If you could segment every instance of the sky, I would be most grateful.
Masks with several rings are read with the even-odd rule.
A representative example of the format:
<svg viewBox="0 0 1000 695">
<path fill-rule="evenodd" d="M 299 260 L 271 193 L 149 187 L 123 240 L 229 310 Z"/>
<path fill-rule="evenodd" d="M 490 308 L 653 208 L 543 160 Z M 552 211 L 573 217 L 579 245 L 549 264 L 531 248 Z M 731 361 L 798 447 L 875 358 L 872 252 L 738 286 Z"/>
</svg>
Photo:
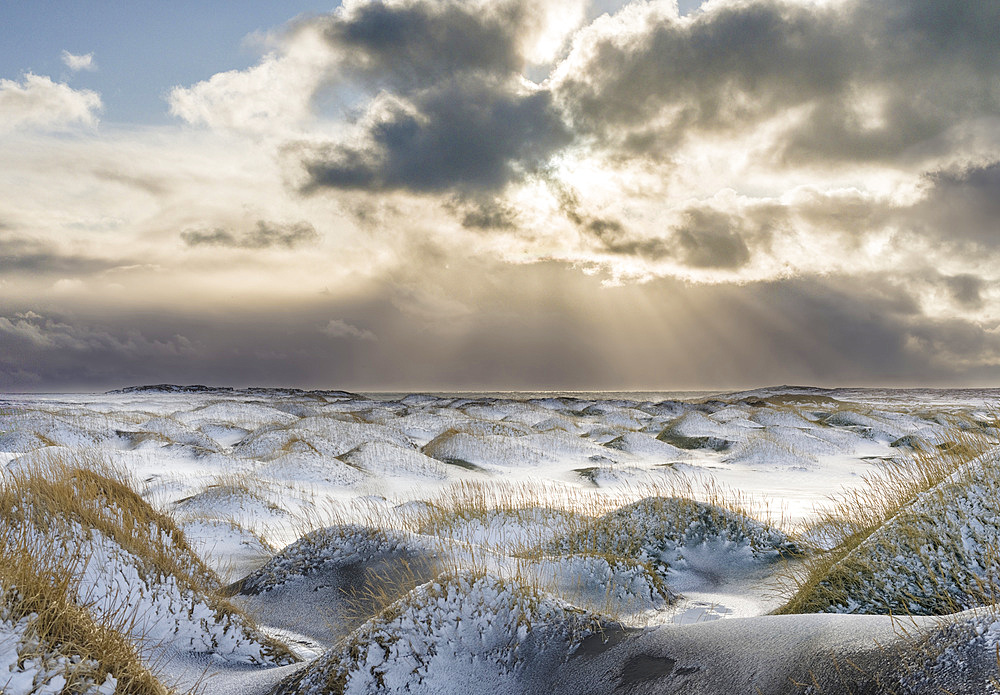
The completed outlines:
<svg viewBox="0 0 1000 695">
<path fill-rule="evenodd" d="M 382 390 L 724 390 L 785 383 L 827 386 L 1000 386 L 1000 20 L 1000 3 L 959 0 L 712 0 L 350 0 L 346 2 L 0 2 L 0 391 L 94 390 L 164 382 Z"/>
</svg>

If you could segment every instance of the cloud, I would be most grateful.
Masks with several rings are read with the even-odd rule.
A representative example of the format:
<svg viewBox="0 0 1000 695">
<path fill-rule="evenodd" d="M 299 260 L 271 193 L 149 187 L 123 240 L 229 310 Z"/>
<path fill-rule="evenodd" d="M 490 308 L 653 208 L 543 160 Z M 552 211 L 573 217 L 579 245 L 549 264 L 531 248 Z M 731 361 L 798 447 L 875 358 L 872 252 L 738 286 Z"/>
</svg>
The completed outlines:
<svg viewBox="0 0 1000 695">
<path fill-rule="evenodd" d="M 721 387 L 775 382 L 936 383 L 999 381 L 995 328 L 1000 322 L 1000 106 L 997 4 L 946 0 L 714 0 L 682 17 L 671 0 L 600 4 L 611 13 L 581 29 L 579 0 L 351 0 L 326 15 L 300 17 L 266 35 L 257 64 L 172 89 L 168 104 L 178 123 L 139 129 L 107 127 L 85 139 L 44 132 L 95 124 L 101 97 L 32 75 L 0 83 L 0 128 L 24 131 L 0 139 L 0 317 L 0 379 L 46 387 L 174 380 L 345 386 L 355 388 Z M 190 337 L 190 354 L 174 336 Z"/>
<path fill-rule="evenodd" d="M 75 124 L 94 126 L 97 122 L 97 113 L 102 108 L 100 96 L 91 90 L 75 90 L 63 83 L 55 83 L 48 77 L 27 73 L 21 83 L 0 78 L 0 132 L 28 129 L 63 130 Z"/>
<path fill-rule="evenodd" d="M 131 316 L 123 320 L 89 320 L 69 315 L 47 316 L 29 310 L 0 316 L 0 385 L 10 389 L 29 388 L 46 390 L 84 388 L 101 388 L 140 375 L 147 378 L 141 381 L 163 381 L 164 374 L 173 373 L 202 354 L 203 346 L 178 333 L 163 333 L 155 323 L 139 328 Z"/>
<path fill-rule="evenodd" d="M 660 144 L 671 151 L 692 137 L 753 132 L 777 120 L 773 151 L 787 160 L 833 163 L 892 160 L 958 126 L 998 113 L 999 94 L 990 85 L 1000 60 L 988 28 L 1000 21 L 1000 8 L 991 3 L 936 2 L 932 0 L 888 0 L 884 2 L 791 3 L 780 0 L 755 0 L 715 4 L 689 18 L 678 18 L 672 1 L 630 5 L 615 15 L 600 19 L 576 35 L 572 52 L 555 73 L 553 89 L 579 129 L 602 139 L 606 146 L 631 150 L 635 156 Z"/>
<path fill-rule="evenodd" d="M 955 301 L 966 308 L 980 308 L 983 303 L 982 293 L 986 286 L 985 281 L 979 277 L 968 273 L 943 278 L 945 283 Z"/>
<path fill-rule="evenodd" d="M 947 241 L 961 241 L 974 242 L 987 247 L 1000 247 L 1000 238 L 997 234 L 997 220 L 1000 216 L 1000 162 L 990 162 L 930 172 L 924 176 L 927 186 L 923 199 L 907 210 L 904 215 L 906 222 L 913 228 L 932 237 Z"/>
<path fill-rule="evenodd" d="M 88 313 L 4 310 L 0 324 L 0 376 L 10 389 L 109 388 L 133 383 L 188 382 L 238 385 L 259 384 L 376 390 L 521 388 L 525 389 L 730 388 L 788 382 L 827 385 L 980 385 L 1000 380 L 1000 340 L 987 322 L 930 315 L 907 279 L 883 277 L 878 273 L 731 284 L 692 284 L 668 278 L 611 287 L 562 263 L 511 266 L 470 259 L 442 274 L 413 273 L 415 285 L 385 282 L 347 298 L 309 296 L 305 301 L 230 307 L 221 321 L 218 313 L 195 304 L 150 314 L 143 304 L 86 307 Z M 453 316 L 399 310 L 416 286 L 429 304 L 460 297 L 472 310 Z M 363 317 L 362 323 L 328 316 Z"/>
<path fill-rule="evenodd" d="M 493 76 L 511 74 L 520 71 L 524 63 L 519 43 L 528 17 L 527 3 L 501 2 L 490 4 L 463 3 L 452 0 L 425 2 L 354 2 L 337 12 L 316 20 L 330 44 L 337 49 L 343 69 L 374 89 L 384 86 L 405 94 L 470 74 Z"/>
<path fill-rule="evenodd" d="M 550 156 L 573 140 L 548 90 L 529 86 L 520 74 L 528 61 L 525 42 L 549 25 L 533 4 L 524 2 L 471 3 L 419 2 L 355 3 L 315 21 L 338 58 L 338 71 L 360 90 L 377 96 L 367 103 L 357 135 L 351 140 L 303 147 L 299 152 L 307 177 L 303 190 L 311 193 L 323 188 L 378 191 L 406 190 L 424 193 L 458 191 L 466 193 L 497 190 L 546 164 Z"/>
<path fill-rule="evenodd" d="M 750 258 L 750 252 L 737 226 L 738 222 L 723 214 L 706 211 L 691 211 L 686 214 L 684 223 L 676 232 L 676 238 L 684 253 L 684 260 L 688 265 L 704 268 L 736 268 L 745 264 Z"/>
<path fill-rule="evenodd" d="M 339 319 L 331 319 L 321 331 L 328 336 L 336 338 L 343 337 L 348 337 L 360 340 L 373 341 L 377 341 L 377 336 L 370 330 L 359 328 L 351 324 Z"/>
<path fill-rule="evenodd" d="M 189 87 L 175 86 L 167 97 L 170 114 L 194 125 L 204 125 L 214 129 L 242 131 L 266 135 L 284 134 L 301 126 L 311 119 L 313 99 L 318 89 L 328 79 L 331 68 L 331 58 L 325 44 L 311 27 L 303 25 L 282 40 L 279 48 L 264 56 L 259 64 L 245 71 L 234 70 L 215 74 L 209 79 Z"/>
<path fill-rule="evenodd" d="M 776 232 L 789 226 L 789 211 L 786 206 L 770 201 L 742 201 L 734 197 L 730 191 L 709 201 L 690 203 L 684 208 L 674 212 L 675 221 L 650 231 L 633 228 L 626 222 L 607 215 L 588 211 L 578 192 L 556 182 L 550 182 L 564 215 L 587 237 L 599 242 L 597 250 L 612 257 L 634 258 L 655 263 L 667 261 L 675 267 L 731 271 L 740 269 L 750 262 L 754 253 L 766 253 Z"/>
<path fill-rule="evenodd" d="M 13 317 L 0 315 L 0 341 L 11 351 L 17 352 L 19 347 L 27 346 L 34 349 L 81 353 L 110 352 L 131 358 L 191 356 L 195 353 L 193 343 L 182 335 L 174 335 L 165 340 L 147 338 L 141 331 L 130 329 L 110 331 L 97 326 L 76 325 L 41 315 L 32 311 L 16 313 Z"/>
<path fill-rule="evenodd" d="M 309 193 L 325 188 L 379 191 L 403 189 L 416 192 L 493 191 L 544 165 L 551 153 L 569 142 L 571 136 L 552 106 L 551 95 L 545 91 L 525 91 L 509 84 L 476 80 L 464 81 L 453 80 L 421 93 L 408 104 L 398 103 L 379 104 L 371 113 L 360 146 L 340 143 L 305 147 L 299 152 L 308 178 L 302 190 Z"/>
<path fill-rule="evenodd" d="M 291 249 L 304 244 L 316 243 L 319 239 L 319 235 L 313 225 L 307 222 L 284 224 L 259 220 L 251 231 L 233 232 L 219 228 L 208 230 L 195 229 L 183 231 L 180 236 L 188 247 L 205 246 L 216 246 L 255 250 L 277 248 L 286 248 Z"/>
<path fill-rule="evenodd" d="M 309 192 L 325 189 L 381 191 L 405 190 L 423 193 L 495 190 L 546 164 L 550 156 L 573 139 L 547 90 L 529 84 L 521 74 L 542 41 L 560 43 L 559 34 L 567 31 L 565 19 L 524 0 L 484 3 L 414 0 L 394 2 L 352 2 L 326 15 L 297 20 L 269 39 L 276 47 L 251 69 L 220 73 L 189 88 L 176 87 L 169 96 L 171 113 L 193 124 L 290 138 L 294 131 L 304 135 L 283 149 L 302 164 L 302 190 Z M 315 137 L 306 126 L 317 123 L 317 103 L 329 100 L 361 116 L 358 120 L 345 119 L 332 128 L 337 137 Z M 579 1 L 568 0 L 557 5 L 582 18 Z"/>
<path fill-rule="evenodd" d="M 59 274 L 90 275 L 111 269 L 129 263 L 121 259 L 106 259 L 74 253 L 68 253 L 59 248 L 57 244 L 47 244 L 40 240 L 10 235 L 0 235 L 0 275 L 15 273 L 46 274 Z"/>
<path fill-rule="evenodd" d="M 97 70 L 97 66 L 93 59 L 93 53 L 89 53 L 81 55 L 75 55 L 66 50 L 63 50 L 61 56 L 63 63 L 71 70 L 75 72 L 83 70 L 88 71 L 93 71 Z"/>
<path fill-rule="evenodd" d="M 517 210 L 499 198 L 486 196 L 475 198 L 461 198 L 448 204 L 449 208 L 459 215 L 462 226 L 468 229 L 485 230 L 512 230 L 517 229 L 519 223 Z"/>
</svg>

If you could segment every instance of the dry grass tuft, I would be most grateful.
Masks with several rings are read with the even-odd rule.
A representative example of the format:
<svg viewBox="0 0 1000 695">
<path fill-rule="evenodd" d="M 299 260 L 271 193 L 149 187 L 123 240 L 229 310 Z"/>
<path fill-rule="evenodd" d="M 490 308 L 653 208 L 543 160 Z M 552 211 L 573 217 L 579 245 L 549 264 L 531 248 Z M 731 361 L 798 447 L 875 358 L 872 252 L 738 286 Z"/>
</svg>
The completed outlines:
<svg viewBox="0 0 1000 695">
<path fill-rule="evenodd" d="M 9 475 L 0 491 L 0 518 L 12 529 L 31 529 L 52 539 L 72 537 L 75 525 L 85 533 L 99 532 L 161 574 L 176 576 L 186 588 L 214 591 L 220 584 L 213 573 L 187 545 L 182 533 L 170 517 L 156 511 L 134 491 L 134 484 L 126 473 L 99 456 L 80 453 L 70 460 L 63 454 L 39 455 L 33 466 L 17 470 Z"/>
<path fill-rule="evenodd" d="M 46 664 L 63 657 L 62 676 L 67 680 L 64 693 L 86 692 L 90 687 L 103 684 L 110 675 L 117 680 L 117 692 L 139 695 L 162 695 L 168 692 L 141 662 L 135 646 L 110 619 L 100 622 L 96 621 L 86 605 L 81 605 L 74 600 L 76 577 L 73 567 L 51 561 L 52 554 L 37 543 L 30 543 L 22 536 L 0 548 L 0 599 L 9 618 L 14 622 L 27 619 L 26 629 L 19 654 L 19 660 L 33 659 Z"/>
<path fill-rule="evenodd" d="M 628 539 L 636 524 L 635 514 L 649 519 L 649 533 L 671 528 L 678 544 L 699 530 L 753 543 L 755 539 L 774 532 L 783 541 L 787 538 L 766 522 L 757 522 L 750 510 L 768 509 L 758 500 L 735 494 L 717 485 L 678 476 L 663 481 L 599 491 L 564 484 L 531 482 L 461 481 L 442 490 L 429 501 L 409 503 L 397 507 L 371 500 L 358 500 L 338 512 L 333 506 L 319 519 L 312 519 L 308 526 L 332 529 L 358 523 L 374 532 L 391 532 L 431 550 L 440 570 L 454 572 L 468 571 L 487 574 L 567 601 L 620 622 L 642 619 L 639 612 L 673 599 L 658 561 L 643 556 L 642 538 Z M 419 583 L 406 566 L 399 566 L 379 577 L 368 577 L 349 600 L 359 617 L 371 617 Z M 790 542 L 785 549 L 795 551 Z"/>
<path fill-rule="evenodd" d="M 0 537 L 5 541 L 0 548 L 0 585 L 4 606 L 13 621 L 28 619 L 25 645 L 30 644 L 29 653 L 20 653 L 21 659 L 37 658 L 43 661 L 67 657 L 66 692 L 82 692 L 95 683 L 99 686 L 110 675 L 118 680 L 118 693 L 159 694 L 168 692 L 141 662 L 134 644 L 121 633 L 125 625 L 116 624 L 113 615 L 96 621 L 85 602 L 78 602 L 77 579 L 86 562 L 81 558 L 66 560 L 59 531 L 75 521 L 85 528 L 98 529 L 134 549 L 144 545 L 133 533 L 137 527 L 157 522 L 147 506 L 122 481 L 121 474 L 104 466 L 105 476 L 93 469 L 64 467 L 55 457 L 50 457 L 44 466 L 34 471 L 18 471 L 5 477 L 0 484 Z M 136 525 L 131 528 L 110 522 L 111 509 L 132 510 Z M 168 564 L 163 548 L 146 547 L 145 553 L 162 566 Z M 93 458 L 86 465 L 102 468 Z"/>
</svg>

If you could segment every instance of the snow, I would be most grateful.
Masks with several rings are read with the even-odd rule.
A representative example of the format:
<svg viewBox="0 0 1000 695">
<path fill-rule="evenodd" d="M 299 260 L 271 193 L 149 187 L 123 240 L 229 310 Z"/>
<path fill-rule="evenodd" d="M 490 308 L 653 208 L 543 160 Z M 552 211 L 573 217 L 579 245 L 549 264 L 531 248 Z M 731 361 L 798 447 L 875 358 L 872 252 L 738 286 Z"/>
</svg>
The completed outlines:
<svg viewBox="0 0 1000 695">
<path fill-rule="evenodd" d="M 519 692 L 533 669 L 552 667 L 552 657 L 563 658 L 597 627 L 597 618 L 555 599 L 536 595 L 528 588 L 488 575 L 456 573 L 418 587 L 379 616 L 358 628 L 340 648 L 333 649 L 293 678 L 296 693 L 327 693 L 331 682 L 342 683 L 344 694 L 423 692 L 466 694 L 472 684 L 483 693 Z"/>
<path fill-rule="evenodd" d="M 233 520 L 201 518 L 181 519 L 178 523 L 188 543 L 197 553 L 220 577 L 224 583 L 231 583 L 258 569 L 269 560 L 276 552 L 273 547 L 257 535 L 246 529 Z"/>
<path fill-rule="evenodd" d="M 242 583 L 241 591 L 245 593 L 258 593 L 278 588 L 287 582 L 316 571 L 325 566 L 340 567 L 392 554 L 417 555 L 428 553 L 428 549 L 423 545 L 399 533 L 386 532 L 358 525 L 346 525 L 319 529 L 308 534 L 284 549 L 263 567 L 245 578 Z"/>
<path fill-rule="evenodd" d="M 177 519 L 189 542 L 262 624 L 260 631 L 216 611 L 212 602 L 169 576 L 157 575 L 102 534 L 75 528 L 64 540 L 65 552 L 91 558 L 80 571 L 81 589 L 99 616 L 120 614 L 129 596 L 129 633 L 168 676 L 187 688 L 204 672 L 214 692 L 267 692 L 281 680 L 290 692 L 318 692 L 324 679 L 336 677 L 349 692 L 465 692 L 472 681 L 484 692 L 610 692 L 642 687 L 707 692 L 753 683 L 770 693 L 809 666 L 833 679 L 818 655 L 835 653 L 883 668 L 871 646 L 875 636 L 895 645 L 890 624 L 877 615 L 763 616 L 783 603 L 775 587 L 806 546 L 795 534 L 809 526 L 830 494 L 859 485 L 862 476 L 916 446 L 937 446 L 988 417 L 997 391 L 905 391 L 779 387 L 711 397 L 664 394 L 377 394 L 163 386 L 112 393 L 0 396 L 0 466 L 21 471 L 50 455 L 96 455 L 129 472 L 150 504 Z M 954 613 L 949 623 L 915 622 L 914 633 L 934 646 L 932 659 L 908 655 L 909 676 L 888 670 L 904 693 L 945 682 L 953 692 L 1000 641 L 1000 624 L 979 584 L 992 582 L 998 572 L 991 550 L 1000 547 L 1000 463 L 984 458 L 907 506 L 843 561 L 852 579 L 844 599 L 823 609 L 843 613 Z M 25 626 L 0 614 L 0 688 L 4 693 L 57 692 L 68 654 L 17 658 Z M 521 489 L 526 498 L 515 506 L 448 514 L 439 496 L 460 484 Z M 268 652 L 265 635 L 281 637 L 308 665 L 293 668 Z M 586 636 L 610 614 L 628 628 L 602 647 Z M 748 516 L 711 505 L 719 492 L 738 496 Z M 363 592 L 395 582 L 389 608 Z M 986 679 L 975 675 L 969 692 L 985 692 Z M 112 692 L 113 679 L 87 692 Z M 926 592 L 931 576 L 948 580 Z M 823 528 L 812 528 L 809 539 L 823 539 Z M 587 514 L 569 510 L 570 498 Z"/>
</svg>

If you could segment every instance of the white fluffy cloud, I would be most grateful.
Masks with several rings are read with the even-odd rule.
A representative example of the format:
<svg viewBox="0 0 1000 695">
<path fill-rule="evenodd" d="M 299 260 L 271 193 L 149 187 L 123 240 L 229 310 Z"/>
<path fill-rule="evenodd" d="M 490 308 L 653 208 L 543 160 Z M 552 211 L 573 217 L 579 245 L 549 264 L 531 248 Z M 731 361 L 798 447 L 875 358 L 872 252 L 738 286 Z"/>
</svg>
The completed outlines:
<svg viewBox="0 0 1000 695">
<path fill-rule="evenodd" d="M 330 66 L 329 49 L 313 27 L 303 26 L 288 37 L 277 41 L 281 45 L 252 68 L 219 73 L 190 87 L 175 87 L 168 96 L 170 113 L 193 125 L 204 125 L 214 129 L 243 131 L 260 134 L 286 134 L 304 124 L 312 114 L 312 100 L 319 86 L 327 79 Z"/>
<path fill-rule="evenodd" d="M 54 83 L 50 77 L 27 73 L 21 82 L 0 78 L 0 132 L 28 129 L 62 130 L 76 124 L 92 126 L 97 124 L 97 114 L 102 106 L 100 96 L 91 90 L 76 90 L 63 83 Z"/>
<path fill-rule="evenodd" d="M 73 54 L 66 50 L 63 50 L 61 56 L 63 62 L 71 71 L 95 71 L 97 68 L 93 53 L 78 55 Z"/>
</svg>

